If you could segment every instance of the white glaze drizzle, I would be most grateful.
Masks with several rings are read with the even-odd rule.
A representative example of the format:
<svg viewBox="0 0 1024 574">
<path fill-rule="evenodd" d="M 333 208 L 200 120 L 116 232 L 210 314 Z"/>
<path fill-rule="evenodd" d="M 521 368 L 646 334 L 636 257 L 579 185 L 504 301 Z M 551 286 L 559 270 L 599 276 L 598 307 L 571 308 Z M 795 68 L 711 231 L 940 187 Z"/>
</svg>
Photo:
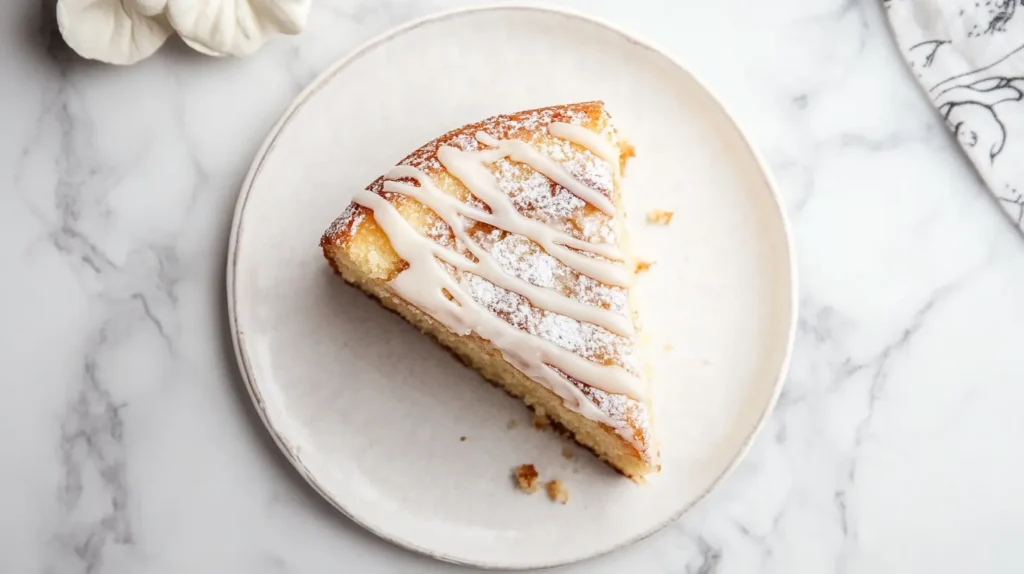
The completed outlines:
<svg viewBox="0 0 1024 574">
<path fill-rule="evenodd" d="M 596 363 L 565 350 L 550 342 L 513 327 L 474 301 L 446 270 L 433 259 L 451 252 L 416 232 L 395 207 L 382 197 L 367 190 L 360 190 L 352 201 L 373 211 L 375 221 L 385 231 L 395 252 L 410 265 L 389 283 L 396 293 L 426 312 L 456 334 L 465 335 L 474 332 L 494 345 L 508 361 L 533 379 L 543 383 L 564 399 L 573 398 L 582 405 L 591 402 L 568 389 L 578 389 L 547 366 L 554 366 L 568 375 L 610 393 L 623 394 L 642 402 L 646 394 L 643 382 L 621 367 Z M 446 298 L 442 290 L 447 290 L 455 300 Z"/>
<path fill-rule="evenodd" d="M 614 168 L 618 169 L 619 153 L 617 147 L 600 134 L 580 125 L 561 122 L 554 122 L 548 125 L 548 131 L 552 136 L 570 141 L 588 149 L 597 156 L 612 164 Z"/>
<path fill-rule="evenodd" d="M 528 143 L 520 140 L 499 140 L 483 132 L 477 132 L 476 137 L 481 143 L 494 147 L 503 154 L 502 157 L 508 157 L 514 161 L 527 164 L 535 170 L 563 187 L 585 202 L 597 208 L 609 216 L 615 216 L 615 208 L 610 199 L 579 181 L 562 165 L 542 153 Z M 446 163 L 440 154 L 439 149 L 438 156 L 442 163 Z"/>
<path fill-rule="evenodd" d="M 413 166 L 396 166 L 385 176 L 390 179 L 408 178 L 416 180 L 427 193 L 420 193 L 416 198 L 433 209 L 451 226 L 452 222 L 433 206 L 442 205 L 458 214 L 529 238 L 562 263 L 600 282 L 619 287 L 629 287 L 631 278 L 623 265 L 615 263 L 623 260 L 621 252 L 615 245 L 586 242 L 524 216 L 517 210 L 511 199 L 498 188 L 493 176 L 479 160 L 497 157 L 488 153 L 498 150 L 487 150 L 483 152 L 464 152 L 455 148 L 444 146 L 437 152 L 447 170 L 448 164 L 457 165 L 464 179 L 453 172 L 471 192 L 491 208 L 491 214 L 461 202 L 439 190 L 426 174 Z M 395 181 L 384 181 L 384 191 L 406 194 L 412 186 Z M 610 262 L 576 253 L 573 249 L 598 255 Z M 418 196 L 429 198 L 429 205 Z"/>
<path fill-rule="evenodd" d="M 491 342 L 509 363 L 552 391 L 585 416 L 616 428 L 623 437 L 637 445 L 637 439 L 625 424 L 602 411 L 573 384 L 555 369 L 605 392 L 624 395 L 646 403 L 646 384 L 621 366 L 596 363 L 509 324 L 475 301 L 437 260 L 478 276 L 497 286 L 520 295 L 539 308 L 605 328 L 615 334 L 627 336 L 633 332 L 632 320 L 619 313 L 585 304 L 550 289 L 538 287 L 507 272 L 464 231 L 466 217 L 530 239 L 568 267 L 604 283 L 627 287 L 630 278 L 614 245 L 584 242 L 520 214 L 486 165 L 506 157 L 524 163 L 610 216 L 616 213 L 611 200 L 574 178 L 563 166 L 521 140 L 499 140 L 481 131 L 475 137 L 492 148 L 469 152 L 445 145 L 438 149 L 437 156 L 442 165 L 492 210 L 489 214 L 442 192 L 426 174 L 412 166 L 398 166 L 389 172 L 382 191 L 407 195 L 430 208 L 450 227 L 458 240 L 477 258 L 475 262 L 419 234 L 388 200 L 366 189 L 357 193 L 353 201 L 371 210 L 398 255 L 409 265 L 388 284 L 395 292 L 461 336 L 474 333 Z M 614 155 L 596 133 L 571 124 L 550 125 L 551 134 L 583 146 L 617 166 Z M 418 181 L 419 187 L 393 179 L 408 178 Z M 601 257 L 583 256 L 574 249 Z"/>
<path fill-rule="evenodd" d="M 406 169 L 392 170 L 391 175 L 399 173 L 401 177 L 412 177 L 421 183 L 419 187 L 396 181 L 385 181 L 383 190 L 409 196 L 430 208 L 450 227 L 458 240 L 464 244 L 478 261 L 474 262 L 452 251 L 438 247 L 437 257 L 461 270 L 473 273 L 504 289 L 525 297 L 537 307 L 581 321 L 598 325 L 619 336 L 629 336 L 635 331 L 630 317 L 615 312 L 579 302 L 556 291 L 537 287 L 505 271 L 495 259 L 475 242 L 463 228 L 463 216 L 486 222 L 493 221 L 495 226 L 514 233 L 505 220 L 474 208 L 439 190 L 427 176 L 415 168 L 402 166 Z M 614 264 L 582 256 L 565 250 L 590 268 L 602 263 L 608 267 Z M 515 212 L 519 218 L 530 221 Z M 537 224 L 547 230 L 551 229 L 541 224 Z M 526 236 L 533 238 L 525 233 L 519 234 Z"/>
</svg>

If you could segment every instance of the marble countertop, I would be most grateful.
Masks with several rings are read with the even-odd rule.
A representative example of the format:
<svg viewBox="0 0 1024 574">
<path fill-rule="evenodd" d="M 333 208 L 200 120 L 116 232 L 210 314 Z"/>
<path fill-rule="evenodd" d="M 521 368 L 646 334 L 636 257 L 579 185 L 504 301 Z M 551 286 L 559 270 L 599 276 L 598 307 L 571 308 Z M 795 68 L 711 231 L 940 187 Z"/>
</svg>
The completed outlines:
<svg viewBox="0 0 1024 574">
<path fill-rule="evenodd" d="M 0 3 L 0 265 L 6 278 L 0 289 L 0 436 L 0 573 L 429 572 L 449 567 L 392 547 L 339 516 L 297 477 L 267 437 L 239 380 L 226 327 L 223 272 L 230 219 L 239 185 L 261 140 L 292 98 L 321 70 L 359 43 L 402 21 L 466 2 L 431 0 L 317 0 L 305 34 L 276 41 L 248 60 L 218 60 L 193 54 L 176 41 L 142 64 L 123 69 L 85 62 L 67 52 L 53 26 L 53 1 Z M 632 548 L 562 571 L 738 573 L 1022 572 L 1024 555 L 1016 545 L 1024 535 L 1024 415 L 1024 242 L 980 183 L 898 57 L 878 2 L 859 0 L 752 2 L 638 2 L 576 0 L 569 3 L 649 38 L 687 63 L 718 92 L 763 151 L 776 176 L 793 220 L 802 282 L 801 315 L 792 369 L 779 405 L 745 461 L 724 485 L 677 523 Z"/>
</svg>

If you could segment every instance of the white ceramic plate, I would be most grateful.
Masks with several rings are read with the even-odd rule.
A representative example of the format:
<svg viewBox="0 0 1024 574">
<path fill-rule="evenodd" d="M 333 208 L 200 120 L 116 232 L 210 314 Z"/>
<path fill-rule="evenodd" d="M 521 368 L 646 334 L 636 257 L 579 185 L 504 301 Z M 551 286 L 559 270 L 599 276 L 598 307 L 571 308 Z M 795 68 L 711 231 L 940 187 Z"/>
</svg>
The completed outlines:
<svg viewBox="0 0 1024 574">
<path fill-rule="evenodd" d="M 597 555 L 648 535 L 677 517 L 709 491 L 740 458 L 776 399 L 789 355 L 795 317 L 793 260 L 784 215 L 761 161 L 721 106 L 698 81 L 664 54 L 605 24 L 558 11 L 504 7 L 446 13 L 404 26 L 373 41 L 331 68 L 298 98 L 265 142 L 241 191 L 232 232 L 228 269 L 230 319 L 242 373 L 262 418 L 289 459 L 317 491 L 356 522 L 390 541 L 444 560 L 488 567 L 522 568 L 557 565 Z M 526 409 L 486 383 L 426 337 L 331 274 L 317 247 L 320 234 L 348 203 L 351 195 L 421 144 L 450 129 L 499 113 L 590 99 L 604 99 L 621 130 L 638 149 L 624 185 L 638 250 L 658 262 L 640 284 L 643 317 L 653 339 L 655 422 L 662 443 L 663 471 L 641 487 L 619 476 L 579 449 L 570 461 L 562 457 L 563 438 L 529 428 Z M 523 462 L 534 462 L 544 478 L 562 478 L 572 495 L 566 507 L 514 490 L 509 471 Z M 644 214 L 653 207 L 676 212 L 671 227 L 645 225 Z M 509 419 L 521 421 L 517 429 L 507 429 Z"/>
</svg>

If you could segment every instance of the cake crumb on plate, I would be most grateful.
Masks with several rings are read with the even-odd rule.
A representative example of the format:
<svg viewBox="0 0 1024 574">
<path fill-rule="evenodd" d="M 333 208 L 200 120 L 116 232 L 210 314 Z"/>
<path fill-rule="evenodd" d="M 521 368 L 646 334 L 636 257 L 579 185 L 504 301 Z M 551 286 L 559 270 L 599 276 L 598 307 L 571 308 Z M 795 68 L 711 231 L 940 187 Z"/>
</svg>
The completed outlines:
<svg viewBox="0 0 1024 574">
<path fill-rule="evenodd" d="M 570 460 L 573 458 L 574 454 L 572 450 L 568 447 L 563 447 L 562 451 L 562 455 L 566 460 Z"/>
<path fill-rule="evenodd" d="M 562 484 L 560 480 L 555 479 L 547 482 L 546 485 L 546 491 L 550 500 L 565 505 L 569 498 L 569 492 Z"/>
<path fill-rule="evenodd" d="M 634 273 L 639 274 L 643 273 L 649 270 L 650 268 L 655 263 L 654 261 L 636 260 L 634 267 Z"/>
<path fill-rule="evenodd" d="M 519 424 L 518 420 L 514 419 L 510 419 L 507 424 L 506 426 L 508 430 L 511 430 L 517 428 Z"/>
<path fill-rule="evenodd" d="M 657 209 L 647 212 L 647 220 L 649 223 L 661 225 L 669 225 L 674 215 L 675 212 Z"/>
<path fill-rule="evenodd" d="M 514 474 L 516 481 L 517 487 L 524 492 L 533 494 L 538 488 L 538 473 L 534 465 L 528 463 L 523 464 L 516 468 Z"/>
</svg>

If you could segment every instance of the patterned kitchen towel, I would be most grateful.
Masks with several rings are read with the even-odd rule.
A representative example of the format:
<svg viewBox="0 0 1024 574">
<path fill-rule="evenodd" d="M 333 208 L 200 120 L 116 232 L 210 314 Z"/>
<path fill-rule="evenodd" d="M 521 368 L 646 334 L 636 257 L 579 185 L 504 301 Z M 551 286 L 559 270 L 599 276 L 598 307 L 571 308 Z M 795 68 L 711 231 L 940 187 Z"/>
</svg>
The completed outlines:
<svg viewBox="0 0 1024 574">
<path fill-rule="evenodd" d="M 916 77 L 1001 205 L 1024 233 L 1024 0 L 883 0 L 885 9 L 901 50 Z"/>
</svg>

